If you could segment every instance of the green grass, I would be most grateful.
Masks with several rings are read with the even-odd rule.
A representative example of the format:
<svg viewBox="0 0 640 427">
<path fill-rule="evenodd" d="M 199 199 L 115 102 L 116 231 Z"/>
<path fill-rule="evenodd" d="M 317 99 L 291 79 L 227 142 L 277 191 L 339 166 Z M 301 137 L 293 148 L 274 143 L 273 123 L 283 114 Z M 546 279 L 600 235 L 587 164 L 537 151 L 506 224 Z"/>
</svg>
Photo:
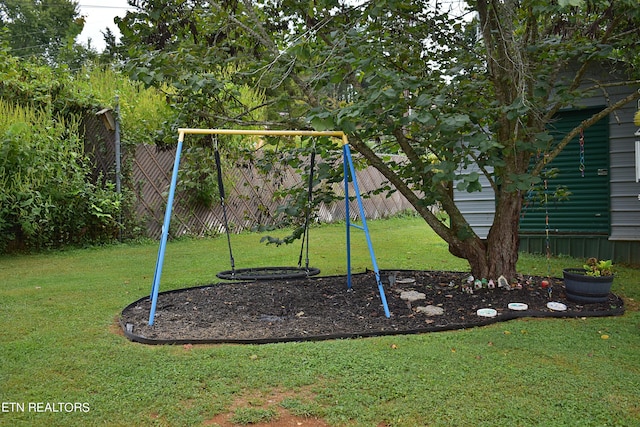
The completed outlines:
<svg viewBox="0 0 640 427">
<path fill-rule="evenodd" d="M 274 408 L 263 409 L 261 408 L 243 407 L 236 410 L 234 414 L 231 418 L 231 421 L 236 424 L 246 425 L 272 421 L 276 416 L 277 414 Z"/>
<path fill-rule="evenodd" d="M 232 413 L 238 423 L 253 423 L 275 417 L 277 404 L 303 416 L 318 416 L 335 426 L 376 426 L 382 423 L 392 426 L 640 426 L 640 318 L 637 302 L 640 297 L 640 270 L 619 266 L 613 290 L 624 296 L 629 306 L 624 317 L 576 319 L 522 319 L 474 329 L 418 335 L 266 345 L 152 346 L 133 343 L 114 333 L 114 319 L 127 304 L 149 294 L 157 255 L 157 242 L 22 256 L 0 256 L 0 404 L 0 426 L 52 426 L 199 426 L 221 413 Z M 448 255 L 447 248 L 417 217 L 369 222 L 380 268 L 468 270 L 466 262 Z M 216 272 L 230 269 L 225 238 L 180 240 L 168 244 L 160 291 L 214 282 Z M 255 233 L 232 236 L 237 268 L 264 265 L 296 265 L 300 246 L 264 247 Z M 345 273 L 344 224 L 317 227 L 311 230 L 311 263 L 327 275 Z M 562 267 L 580 265 L 581 260 L 557 258 L 523 255 L 518 269 L 525 274 L 560 275 Z M 29 412 L 28 403 L 87 403 L 89 412 Z M 359 272 L 371 265 L 362 232 L 353 231 L 353 269 Z M 274 393 L 287 396 L 282 402 L 252 408 L 250 398 Z M 25 405 L 25 412 L 11 412 L 11 401 Z"/>
</svg>

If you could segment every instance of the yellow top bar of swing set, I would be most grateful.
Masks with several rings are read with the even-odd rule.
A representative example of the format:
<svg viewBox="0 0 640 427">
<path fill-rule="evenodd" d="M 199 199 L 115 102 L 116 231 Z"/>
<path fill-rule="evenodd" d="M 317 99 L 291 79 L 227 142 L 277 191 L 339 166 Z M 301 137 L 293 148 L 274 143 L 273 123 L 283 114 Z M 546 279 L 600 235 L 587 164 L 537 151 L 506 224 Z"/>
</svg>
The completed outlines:
<svg viewBox="0 0 640 427">
<path fill-rule="evenodd" d="M 184 128 L 179 128 L 179 141 L 183 143 L 185 134 L 205 134 L 216 135 L 221 134 L 230 135 L 251 135 L 274 136 L 324 136 L 342 138 L 342 145 L 348 145 L 348 140 L 346 134 L 341 131 L 320 131 L 298 130 L 251 130 L 229 129 L 206 129 Z"/>
</svg>

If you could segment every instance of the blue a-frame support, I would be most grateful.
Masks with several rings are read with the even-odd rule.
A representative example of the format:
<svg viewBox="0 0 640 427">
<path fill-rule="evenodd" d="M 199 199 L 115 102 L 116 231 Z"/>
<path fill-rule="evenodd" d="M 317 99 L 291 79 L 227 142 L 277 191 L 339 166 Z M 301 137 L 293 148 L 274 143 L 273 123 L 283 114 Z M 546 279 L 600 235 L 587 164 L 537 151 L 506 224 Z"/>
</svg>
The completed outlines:
<svg viewBox="0 0 640 427">
<path fill-rule="evenodd" d="M 265 135 L 273 135 L 290 136 L 295 135 L 341 137 L 343 144 L 343 159 L 346 223 L 347 269 L 347 285 L 350 290 L 352 286 L 351 279 L 351 227 L 357 228 L 364 231 L 382 304 L 387 318 L 389 318 L 390 314 L 367 223 L 350 149 L 346 135 L 340 131 L 272 131 L 217 129 L 179 129 L 179 135 L 167 204 L 164 219 L 159 249 L 151 292 L 151 306 L 149 318 L 149 325 L 153 325 L 155 316 L 162 272 L 176 187 L 182 148 L 185 134 L 200 134 Z M 362 226 L 351 223 L 349 204 L 349 180 L 352 183 L 358 205 Z"/>
<path fill-rule="evenodd" d="M 358 185 L 354 166 L 349 146 L 349 144 L 343 144 L 343 151 L 344 188 L 345 194 L 346 228 L 347 264 L 347 280 L 348 288 L 351 289 L 351 258 L 350 231 L 351 227 L 358 228 L 364 231 L 377 283 L 382 304 L 385 312 L 385 316 L 389 318 L 390 314 L 375 255 L 368 227 L 363 204 Z M 351 223 L 349 204 L 349 175 L 352 182 L 359 210 L 362 226 Z"/>
</svg>

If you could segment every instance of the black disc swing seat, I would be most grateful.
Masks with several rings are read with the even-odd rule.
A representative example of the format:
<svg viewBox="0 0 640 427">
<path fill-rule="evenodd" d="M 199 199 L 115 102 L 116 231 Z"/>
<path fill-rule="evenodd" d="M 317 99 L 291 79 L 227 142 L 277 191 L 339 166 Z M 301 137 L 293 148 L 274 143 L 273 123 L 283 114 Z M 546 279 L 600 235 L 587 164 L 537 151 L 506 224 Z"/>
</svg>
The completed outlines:
<svg viewBox="0 0 640 427">
<path fill-rule="evenodd" d="M 319 269 L 312 267 L 307 268 L 303 267 L 288 267 L 265 267 L 247 268 L 224 271 L 217 273 L 217 278 L 228 280 L 267 280 L 290 279 L 300 279 L 316 275 L 320 273 Z"/>
<path fill-rule="evenodd" d="M 301 248 L 297 267 L 273 267 L 260 267 L 236 269 L 232 249 L 226 208 L 224 187 L 222 177 L 222 170 L 219 151 L 216 143 L 214 152 L 221 203 L 231 265 L 231 270 L 223 271 L 216 274 L 217 278 L 228 280 L 267 280 L 300 279 L 316 275 L 320 273 L 319 269 L 313 267 L 309 267 L 309 218 L 311 207 L 313 183 L 313 173 L 315 165 L 315 148 L 312 152 L 310 160 L 310 171 L 309 175 L 307 205 Z M 302 259 L 305 248 L 306 246 L 306 261 L 305 266 L 302 266 Z"/>
</svg>

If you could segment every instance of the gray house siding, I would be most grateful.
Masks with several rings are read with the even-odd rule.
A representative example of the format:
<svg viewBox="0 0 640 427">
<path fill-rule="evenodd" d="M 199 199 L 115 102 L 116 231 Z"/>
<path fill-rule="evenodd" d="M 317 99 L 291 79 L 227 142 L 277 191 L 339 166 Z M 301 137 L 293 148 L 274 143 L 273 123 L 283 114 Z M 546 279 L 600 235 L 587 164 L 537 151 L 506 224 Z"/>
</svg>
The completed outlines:
<svg viewBox="0 0 640 427">
<path fill-rule="evenodd" d="M 454 201 L 467 221 L 472 227 L 475 233 L 482 239 L 486 239 L 494 219 L 495 209 L 495 200 L 493 191 L 486 177 L 481 175 L 479 180 L 483 189 L 479 192 L 470 192 L 454 190 Z M 469 173 L 473 171 L 479 172 L 479 169 L 467 169 L 464 173 Z"/>
<path fill-rule="evenodd" d="M 618 112 L 617 117 L 612 114 L 610 118 L 610 151 L 611 167 L 610 171 L 611 209 L 611 231 L 610 240 L 619 241 L 640 241 L 640 183 L 636 182 L 635 140 L 640 140 L 640 137 L 634 135 L 637 129 L 633 122 L 634 115 L 637 110 L 637 105 L 633 104 Z M 616 95 L 617 98 L 627 95 L 628 91 Z M 618 117 L 620 124 L 616 121 Z"/>
</svg>

